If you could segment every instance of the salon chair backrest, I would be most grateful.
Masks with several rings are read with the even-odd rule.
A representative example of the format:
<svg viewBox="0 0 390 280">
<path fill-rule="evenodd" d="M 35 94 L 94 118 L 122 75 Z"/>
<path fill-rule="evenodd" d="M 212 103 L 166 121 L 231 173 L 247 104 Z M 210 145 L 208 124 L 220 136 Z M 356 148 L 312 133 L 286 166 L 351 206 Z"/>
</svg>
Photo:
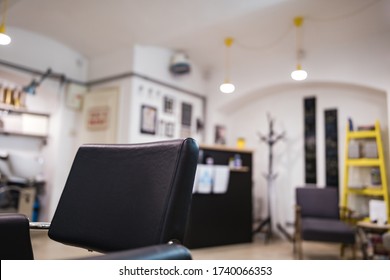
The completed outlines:
<svg viewBox="0 0 390 280">
<path fill-rule="evenodd" d="M 49 237 L 59 242 L 100 252 L 108 252 L 166 243 L 172 240 L 182 241 L 191 200 L 193 183 L 198 159 L 198 144 L 192 139 L 184 139 L 141 144 L 111 145 L 83 145 L 78 150 L 50 227 Z"/>
</svg>

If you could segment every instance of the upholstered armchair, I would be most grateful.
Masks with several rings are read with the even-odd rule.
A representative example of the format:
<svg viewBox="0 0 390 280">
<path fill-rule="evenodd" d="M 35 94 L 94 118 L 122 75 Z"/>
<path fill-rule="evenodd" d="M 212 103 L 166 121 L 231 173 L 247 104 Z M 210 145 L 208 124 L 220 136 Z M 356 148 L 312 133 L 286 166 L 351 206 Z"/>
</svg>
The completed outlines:
<svg viewBox="0 0 390 280">
<path fill-rule="evenodd" d="M 303 259 L 302 241 L 308 241 L 341 243 L 341 257 L 344 258 L 344 251 L 346 247 L 351 247 L 353 259 L 355 256 L 355 228 L 340 218 L 339 197 L 337 188 L 329 187 L 324 188 L 310 187 L 298 187 L 296 190 L 296 209 L 294 243 L 294 253 L 299 259 Z"/>
</svg>

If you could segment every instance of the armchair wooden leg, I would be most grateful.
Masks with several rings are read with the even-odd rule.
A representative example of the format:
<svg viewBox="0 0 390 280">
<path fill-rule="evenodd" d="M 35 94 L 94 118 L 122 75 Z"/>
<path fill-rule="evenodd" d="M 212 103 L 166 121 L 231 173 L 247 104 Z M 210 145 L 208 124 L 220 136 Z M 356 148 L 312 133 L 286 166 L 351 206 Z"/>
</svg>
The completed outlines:
<svg viewBox="0 0 390 280">
<path fill-rule="evenodd" d="M 303 258 L 302 242 L 302 241 L 303 240 L 299 240 L 298 247 L 298 259 L 302 260 Z"/>
<path fill-rule="evenodd" d="M 356 257 L 356 244 L 352 244 L 351 247 L 352 245 L 352 259 L 354 259 L 355 261 Z"/>
<path fill-rule="evenodd" d="M 356 259 L 356 244 L 351 244 L 349 245 L 345 244 L 341 244 L 340 251 L 340 258 L 343 259 L 344 259 L 345 253 L 346 246 L 347 247 L 351 248 L 352 259 Z"/>
<path fill-rule="evenodd" d="M 295 258 L 302 259 L 303 255 L 302 251 L 302 247 L 301 228 L 301 222 L 300 207 L 297 205 L 295 208 L 295 224 L 294 241 L 293 239 L 294 245 L 293 250 L 294 256 Z"/>
<path fill-rule="evenodd" d="M 295 233 L 294 239 L 293 242 L 293 250 L 294 258 L 298 259 L 302 259 L 302 254 L 303 256 L 302 249 L 302 241 L 299 233 Z"/>
<path fill-rule="evenodd" d="M 345 244 L 341 244 L 340 251 L 340 258 L 343 259 L 344 258 L 345 248 L 346 245 Z"/>
</svg>

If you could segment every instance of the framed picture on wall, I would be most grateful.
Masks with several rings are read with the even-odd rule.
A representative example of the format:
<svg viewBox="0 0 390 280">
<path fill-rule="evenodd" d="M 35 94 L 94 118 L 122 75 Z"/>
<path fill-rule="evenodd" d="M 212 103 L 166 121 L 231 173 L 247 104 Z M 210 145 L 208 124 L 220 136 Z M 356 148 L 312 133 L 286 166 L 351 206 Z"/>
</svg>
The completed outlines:
<svg viewBox="0 0 390 280">
<path fill-rule="evenodd" d="M 88 130 L 96 131 L 97 130 L 106 130 L 108 127 L 109 120 L 110 110 L 109 106 L 96 106 L 88 109 L 87 114 L 87 126 Z"/>
<path fill-rule="evenodd" d="M 175 103 L 173 98 L 168 96 L 164 96 L 164 102 L 163 106 L 164 110 L 164 113 L 171 114 L 175 113 L 174 112 L 174 103 Z"/>
<path fill-rule="evenodd" d="M 182 105 L 182 115 L 181 122 L 182 126 L 189 127 L 191 127 L 192 117 L 192 105 L 188 103 L 183 102 Z"/>
<path fill-rule="evenodd" d="M 215 125 L 215 144 L 225 145 L 226 143 L 226 127 L 221 125 L 217 125 L 216 127 Z"/>
<path fill-rule="evenodd" d="M 157 124 L 157 109 L 154 107 L 147 105 L 142 105 L 141 110 L 141 121 L 140 132 L 144 134 L 150 134 L 154 135 L 156 134 Z"/>
</svg>

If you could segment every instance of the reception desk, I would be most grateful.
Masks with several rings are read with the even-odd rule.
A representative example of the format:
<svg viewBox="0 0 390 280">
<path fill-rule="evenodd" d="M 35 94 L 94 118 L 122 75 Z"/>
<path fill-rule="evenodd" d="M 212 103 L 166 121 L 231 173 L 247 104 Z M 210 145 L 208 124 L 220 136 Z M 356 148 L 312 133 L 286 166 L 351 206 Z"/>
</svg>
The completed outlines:
<svg viewBox="0 0 390 280">
<path fill-rule="evenodd" d="M 229 167 L 229 174 L 226 191 L 222 193 L 214 193 L 212 189 L 207 193 L 194 192 L 193 196 L 188 226 L 183 244 L 189 248 L 196 248 L 225 245 L 239 243 L 246 243 L 252 241 L 252 151 L 243 149 L 228 148 L 223 146 L 202 146 L 201 144 L 199 163 L 220 166 L 229 166 L 229 161 L 238 156 L 241 162 L 241 167 Z"/>
</svg>

